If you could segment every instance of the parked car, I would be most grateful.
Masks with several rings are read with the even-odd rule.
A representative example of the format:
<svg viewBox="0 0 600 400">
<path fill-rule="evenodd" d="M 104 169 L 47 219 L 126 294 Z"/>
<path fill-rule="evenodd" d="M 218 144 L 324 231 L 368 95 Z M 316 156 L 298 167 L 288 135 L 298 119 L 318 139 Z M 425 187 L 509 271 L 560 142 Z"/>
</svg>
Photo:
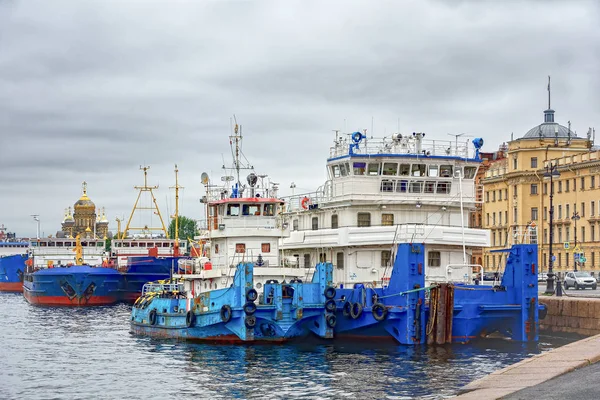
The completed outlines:
<svg viewBox="0 0 600 400">
<path fill-rule="evenodd" d="M 576 272 L 570 272 L 566 274 L 564 281 L 564 285 L 565 289 L 573 288 L 577 289 L 581 289 L 590 288 L 594 290 L 597 288 L 597 283 L 596 279 L 587 272 L 578 271 Z"/>
<path fill-rule="evenodd" d="M 546 281 L 548 277 L 547 273 L 545 273 L 541 272 L 543 273 L 538 273 L 538 282 L 542 282 Z"/>
</svg>

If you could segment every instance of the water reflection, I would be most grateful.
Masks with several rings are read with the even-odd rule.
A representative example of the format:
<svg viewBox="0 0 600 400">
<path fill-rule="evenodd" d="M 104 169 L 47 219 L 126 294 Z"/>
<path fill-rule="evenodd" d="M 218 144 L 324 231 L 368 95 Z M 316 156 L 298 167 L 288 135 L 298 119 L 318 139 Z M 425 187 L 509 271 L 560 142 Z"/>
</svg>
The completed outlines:
<svg viewBox="0 0 600 400">
<path fill-rule="evenodd" d="M 360 397 L 366 399 L 395 398 L 442 398 L 454 394 L 462 385 L 530 355 L 562 344 L 567 341 L 545 338 L 539 345 L 527 345 L 497 340 L 480 341 L 468 345 L 422 346 L 400 346 L 392 342 L 338 341 L 307 340 L 300 343 L 281 345 L 221 345 L 188 343 L 134 336 L 129 333 L 129 307 L 124 305 L 89 309 L 54 309 L 29 306 L 20 296 L 0 295 L 0 314 L 5 318 L 0 330 L 3 341 L 0 352 L 0 398 L 131 398 L 172 396 L 179 398 L 329 398 Z"/>
</svg>

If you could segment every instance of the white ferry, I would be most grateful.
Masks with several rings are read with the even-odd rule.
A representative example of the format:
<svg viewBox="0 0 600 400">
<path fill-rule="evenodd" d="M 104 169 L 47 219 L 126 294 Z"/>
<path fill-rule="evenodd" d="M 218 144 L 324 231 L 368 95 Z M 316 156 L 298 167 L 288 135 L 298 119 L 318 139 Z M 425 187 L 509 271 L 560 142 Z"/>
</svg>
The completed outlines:
<svg viewBox="0 0 600 400">
<path fill-rule="evenodd" d="M 74 238 L 42 238 L 38 239 L 31 239 L 29 264 L 36 270 L 50 267 L 67 266 L 75 265 L 76 261 L 76 256 L 77 240 Z M 91 266 L 101 266 L 106 257 L 105 244 L 104 239 L 82 238 L 81 243 L 83 260 L 82 261 Z"/>
<path fill-rule="evenodd" d="M 282 226 L 286 228 L 281 247 L 287 262 L 299 267 L 307 268 L 325 260 L 334 264 L 334 280 L 337 284 L 348 285 L 361 283 L 384 286 L 389 279 L 394 258 L 393 250 L 398 243 L 424 243 L 426 254 L 426 281 L 468 281 L 472 280 L 471 248 L 490 246 L 488 230 L 468 228 L 468 211 L 476 206 L 477 192 L 483 189 L 475 185 L 475 177 L 480 163 L 479 150 L 483 144 L 482 138 L 464 143 L 424 139 L 425 133 L 396 134 L 386 138 L 368 138 L 365 131 L 342 135 L 336 132 L 336 138 L 327 160 L 328 181 L 314 192 L 297 194 L 287 198 Z"/>
</svg>

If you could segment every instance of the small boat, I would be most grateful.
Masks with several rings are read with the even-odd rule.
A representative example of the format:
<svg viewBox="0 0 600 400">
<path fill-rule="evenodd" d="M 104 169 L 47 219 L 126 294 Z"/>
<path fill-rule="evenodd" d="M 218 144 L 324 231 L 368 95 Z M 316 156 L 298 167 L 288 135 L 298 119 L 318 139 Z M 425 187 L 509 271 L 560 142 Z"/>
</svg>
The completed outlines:
<svg viewBox="0 0 600 400">
<path fill-rule="evenodd" d="M 121 274 L 113 268 L 93 266 L 84 264 L 83 255 L 83 247 L 78 235 L 76 241 L 76 251 L 74 265 L 64 265 L 60 264 L 56 266 L 50 261 L 45 268 L 38 268 L 34 262 L 35 256 L 27 262 L 27 269 L 24 276 L 23 289 L 24 298 L 31 304 L 46 306 L 91 306 L 112 305 L 119 301 L 121 294 L 120 288 L 121 284 Z"/>
<path fill-rule="evenodd" d="M 312 283 L 304 283 L 295 279 L 289 283 L 270 282 L 265 284 L 263 294 L 259 296 L 253 285 L 254 264 L 250 263 L 239 263 L 231 285 L 221 289 L 211 289 L 213 280 L 220 278 L 228 272 L 210 268 L 197 270 L 185 275 L 175 275 L 173 280 L 150 283 L 144 286 L 143 294 L 134 304 L 131 317 L 131 333 L 157 337 L 187 340 L 224 342 L 232 343 L 258 341 L 280 342 L 308 335 L 312 333 L 323 338 L 332 338 L 336 320 L 335 311 L 335 289 L 331 286 L 332 264 L 318 264 Z"/>
</svg>

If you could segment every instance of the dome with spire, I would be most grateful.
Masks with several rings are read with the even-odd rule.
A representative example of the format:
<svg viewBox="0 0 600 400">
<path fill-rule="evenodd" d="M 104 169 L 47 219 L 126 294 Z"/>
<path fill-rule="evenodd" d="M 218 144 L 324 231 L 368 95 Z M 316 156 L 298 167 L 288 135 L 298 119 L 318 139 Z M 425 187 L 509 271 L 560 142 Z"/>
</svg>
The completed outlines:
<svg viewBox="0 0 600 400">
<path fill-rule="evenodd" d="M 79 200 L 74 204 L 74 208 L 77 209 L 86 208 L 95 209 L 95 205 L 87 195 L 87 183 L 85 182 L 84 181 L 82 185 L 83 189 L 83 193 Z"/>
<path fill-rule="evenodd" d="M 543 123 L 532 128 L 523 136 L 523 139 L 555 138 L 579 139 L 576 134 L 567 127 L 559 124 L 554 121 L 554 115 L 555 111 L 551 109 L 544 110 L 544 121 Z"/>
<path fill-rule="evenodd" d="M 71 212 L 71 208 L 69 206 L 69 208 L 65 210 L 65 215 L 62 223 L 63 223 L 64 226 L 70 226 L 75 224 L 75 221 L 73 217 Z"/>
</svg>

